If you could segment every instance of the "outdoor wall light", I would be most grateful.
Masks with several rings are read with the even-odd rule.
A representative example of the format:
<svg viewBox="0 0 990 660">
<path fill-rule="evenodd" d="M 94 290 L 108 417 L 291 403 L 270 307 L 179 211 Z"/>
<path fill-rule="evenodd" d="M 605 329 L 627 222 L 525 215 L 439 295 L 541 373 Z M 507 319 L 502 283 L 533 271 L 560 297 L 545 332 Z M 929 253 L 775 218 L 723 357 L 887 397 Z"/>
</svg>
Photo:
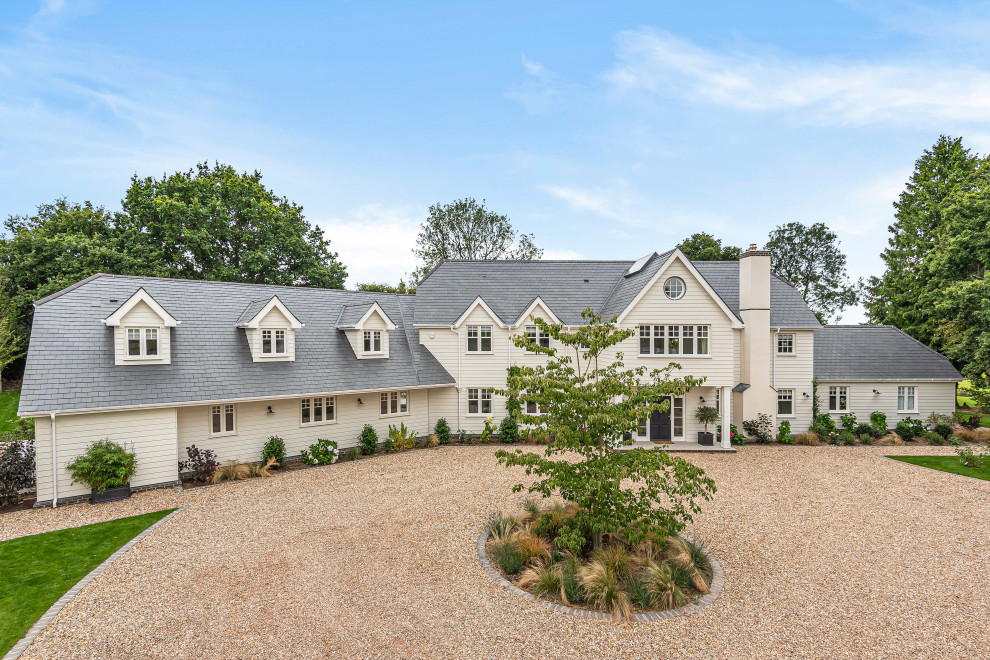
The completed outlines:
<svg viewBox="0 0 990 660">
<path fill-rule="evenodd" d="M 361 398 L 358 398 L 357 401 L 358 405 L 362 405 L 362 403 L 363 403 Z"/>
<path fill-rule="evenodd" d="M 802 392 L 804 398 L 809 398 L 809 394 L 805 392 L 803 394 Z"/>
<path fill-rule="evenodd" d="M 705 399 L 702 395 L 700 398 L 699 396 L 701 404 L 702 403 L 705 403 Z"/>
<path fill-rule="evenodd" d="M 267 408 L 267 414 L 273 414 L 273 409 L 271 405 L 268 405 Z"/>
<path fill-rule="evenodd" d="M 873 389 L 873 393 L 876 395 L 880 395 L 881 394 L 877 389 Z"/>
</svg>

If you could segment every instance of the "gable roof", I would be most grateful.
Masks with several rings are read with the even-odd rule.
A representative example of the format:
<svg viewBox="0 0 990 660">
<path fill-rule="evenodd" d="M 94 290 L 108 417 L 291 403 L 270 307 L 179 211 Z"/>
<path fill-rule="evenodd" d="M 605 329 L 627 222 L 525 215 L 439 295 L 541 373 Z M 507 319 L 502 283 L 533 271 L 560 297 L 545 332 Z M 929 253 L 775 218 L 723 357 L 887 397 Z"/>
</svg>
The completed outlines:
<svg viewBox="0 0 990 660">
<path fill-rule="evenodd" d="M 274 398 L 296 395 L 453 384 L 453 379 L 427 350 L 419 347 L 417 331 L 405 325 L 412 316 L 410 296 L 298 287 L 281 287 L 220 282 L 102 275 L 61 293 L 36 306 L 19 408 L 21 413 L 192 403 L 201 401 Z M 101 323 L 119 304 L 142 287 L 165 307 L 177 314 L 184 322 L 171 330 L 171 365 L 114 365 L 114 332 Z M 234 326 L 252 303 L 276 296 L 287 306 L 305 313 L 307 324 L 295 332 L 296 362 L 253 362 L 244 334 Z M 335 328 L 343 305 L 368 303 L 372 297 L 399 327 L 390 341 L 390 358 L 381 360 L 357 360 L 346 336 Z"/>
<path fill-rule="evenodd" d="M 162 320 L 162 324 L 167 327 L 175 327 L 181 323 L 170 314 L 143 288 L 140 288 L 132 295 L 111 314 L 102 321 L 104 325 L 114 327 L 119 326 L 124 316 L 132 310 L 139 304 L 144 303 Z"/>
<path fill-rule="evenodd" d="M 295 315 L 281 302 L 277 296 L 272 296 L 271 299 L 254 301 L 248 304 L 244 311 L 238 319 L 236 326 L 239 328 L 257 328 L 262 320 L 273 309 L 278 309 L 281 314 L 288 320 L 292 328 L 297 329 L 301 328 L 303 325 Z"/>
<path fill-rule="evenodd" d="M 775 274 L 771 274 L 770 289 L 770 327 L 805 328 L 814 329 L 822 326 L 797 289 L 783 278 Z M 692 262 L 730 309 L 738 315 L 739 311 L 739 261 L 695 261 Z"/>
<path fill-rule="evenodd" d="M 884 325 L 830 325 L 815 333 L 814 344 L 814 376 L 820 380 L 903 381 L 922 380 L 959 381 L 963 378 L 947 358 L 914 339 L 896 327 Z"/>
<path fill-rule="evenodd" d="M 388 330 L 394 330 L 396 326 L 393 322 L 376 301 L 350 304 L 342 306 L 336 325 L 337 328 L 343 330 L 356 329 L 362 327 L 364 323 L 373 312 L 377 312 L 382 318 L 385 323 Z"/>
</svg>

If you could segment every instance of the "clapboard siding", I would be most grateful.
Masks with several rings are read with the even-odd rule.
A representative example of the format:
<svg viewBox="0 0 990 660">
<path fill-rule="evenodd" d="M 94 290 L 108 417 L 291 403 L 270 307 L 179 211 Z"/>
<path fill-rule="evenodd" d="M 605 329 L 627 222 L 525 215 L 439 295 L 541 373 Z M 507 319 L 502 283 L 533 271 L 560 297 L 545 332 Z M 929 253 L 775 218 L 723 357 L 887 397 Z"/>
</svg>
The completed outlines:
<svg viewBox="0 0 990 660">
<path fill-rule="evenodd" d="M 788 417 L 778 416 L 778 423 L 786 418 L 790 422 L 792 434 L 806 431 L 812 423 L 813 411 L 812 386 L 814 354 L 814 331 L 796 331 L 788 330 L 782 332 L 795 335 L 795 353 L 791 355 L 780 355 L 776 353 L 776 334 L 772 335 L 771 355 L 773 356 L 771 380 L 776 390 L 787 389 L 793 390 L 794 414 Z"/>
<path fill-rule="evenodd" d="M 858 422 L 869 423 L 870 414 L 876 410 L 886 415 L 888 428 L 893 428 L 897 422 L 907 417 L 924 420 L 933 412 L 950 416 L 955 409 L 956 382 L 913 382 L 909 381 L 895 382 L 860 382 L 822 381 L 819 385 L 819 394 L 823 412 L 828 412 L 837 422 L 843 413 L 828 411 L 828 398 L 830 386 L 845 386 L 849 388 L 850 411 L 856 415 Z M 898 386 L 913 386 L 917 388 L 917 412 L 897 412 L 897 390 Z M 881 394 L 874 394 L 872 390 L 877 390 Z"/>
</svg>

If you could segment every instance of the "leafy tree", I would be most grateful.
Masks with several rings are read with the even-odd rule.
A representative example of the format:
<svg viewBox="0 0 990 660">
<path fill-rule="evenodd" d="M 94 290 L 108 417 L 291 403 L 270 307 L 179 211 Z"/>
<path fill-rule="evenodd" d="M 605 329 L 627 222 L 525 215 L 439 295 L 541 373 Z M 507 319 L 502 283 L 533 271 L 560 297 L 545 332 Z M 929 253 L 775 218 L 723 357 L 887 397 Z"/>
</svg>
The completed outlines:
<svg viewBox="0 0 990 660">
<path fill-rule="evenodd" d="M 705 232 L 698 232 L 685 239 L 677 246 L 691 261 L 713 261 L 726 260 L 731 261 L 739 259 L 741 249 L 734 246 L 723 246 L 721 240 Z"/>
<path fill-rule="evenodd" d="M 446 204 L 435 204 L 429 208 L 429 216 L 421 227 L 413 252 L 422 265 L 412 274 L 418 281 L 444 259 L 476 259 L 480 260 L 539 259 L 544 252 L 534 244 L 532 234 L 517 233 L 506 215 L 500 215 L 486 208 L 484 200 L 479 204 L 472 198 L 465 198 Z"/>
<path fill-rule="evenodd" d="M 671 378 L 675 364 L 648 372 L 645 367 L 624 370 L 621 353 L 613 353 L 614 347 L 634 334 L 633 329 L 621 329 L 587 309 L 582 315 L 587 324 L 567 333 L 561 326 L 534 319 L 541 330 L 554 338 L 556 348 L 543 348 L 522 335 L 514 338 L 516 345 L 548 356 L 545 365 L 517 367 L 509 372 L 506 394 L 525 402 L 534 401 L 540 404 L 541 415 L 519 414 L 520 422 L 541 429 L 553 439 L 542 454 L 519 450 L 495 452 L 499 462 L 507 467 L 520 466 L 537 480 L 530 485 L 516 484 L 514 493 L 525 489 L 549 498 L 555 493 L 579 506 L 577 515 L 562 528 L 556 543 L 579 553 L 589 532 L 597 549 L 604 533 L 622 534 L 634 545 L 654 531 L 678 532 L 699 510 L 695 498 L 710 499 L 716 488 L 701 468 L 668 453 L 642 450 L 616 451 L 621 439 L 656 409 L 666 409 L 669 403 L 659 403 L 664 396 L 681 396 L 705 380 L 691 377 Z"/>
<path fill-rule="evenodd" d="M 11 302 L 6 298 L 4 293 L 0 290 L 0 297 L 5 297 L 0 302 L 0 373 L 16 360 L 20 359 L 25 354 L 26 338 L 23 334 L 17 332 Z M 2 390 L 2 381 L 0 381 L 0 390 Z"/>
<path fill-rule="evenodd" d="M 800 292 L 821 323 L 839 319 L 838 313 L 847 307 L 855 305 L 858 299 L 857 288 L 848 278 L 846 267 L 846 255 L 840 250 L 837 236 L 824 223 L 815 223 L 809 226 L 796 222 L 789 222 L 771 231 L 764 249 L 771 250 L 771 266 L 774 272 L 789 280 Z"/>
<path fill-rule="evenodd" d="M 399 284 L 395 286 L 383 283 L 360 283 L 356 286 L 358 291 L 364 291 L 388 293 L 407 294 L 415 294 L 416 290 L 413 286 L 408 288 L 404 280 L 400 279 Z"/>
<path fill-rule="evenodd" d="M 938 346 L 935 334 L 935 323 L 931 318 L 932 308 L 922 302 L 923 292 L 931 289 L 930 277 L 933 273 L 929 258 L 944 229 L 946 211 L 954 196 L 975 189 L 980 163 L 979 158 L 962 146 L 962 139 L 942 135 L 932 148 L 924 151 L 898 200 L 893 204 L 896 210 L 894 223 L 889 227 L 888 248 L 881 254 L 887 269 L 881 278 L 870 278 L 864 303 L 871 321 L 895 325 L 926 344 Z"/>
<path fill-rule="evenodd" d="M 300 206 L 274 194 L 262 184 L 260 172 L 239 174 L 228 165 L 200 163 L 195 169 L 155 179 L 134 177 L 122 203 L 123 211 L 119 224 L 122 236 L 132 253 L 155 267 L 156 275 L 169 277 L 286 285 L 303 285 L 328 288 L 342 288 L 346 275 L 322 230 L 305 220 Z"/>
</svg>

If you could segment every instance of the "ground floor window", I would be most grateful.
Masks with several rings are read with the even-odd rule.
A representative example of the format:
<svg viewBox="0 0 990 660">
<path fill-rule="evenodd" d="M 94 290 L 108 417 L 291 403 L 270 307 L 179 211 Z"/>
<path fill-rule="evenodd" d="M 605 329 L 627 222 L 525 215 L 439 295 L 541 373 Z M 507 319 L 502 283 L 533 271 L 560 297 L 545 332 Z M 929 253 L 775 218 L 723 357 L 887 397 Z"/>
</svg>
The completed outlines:
<svg viewBox="0 0 990 660">
<path fill-rule="evenodd" d="M 222 404 L 210 406 L 210 423 L 211 435 L 230 435 L 236 433 L 235 404 Z"/>
<path fill-rule="evenodd" d="M 848 387 L 844 386 L 829 386 L 829 412 L 843 412 L 848 411 Z"/>
<path fill-rule="evenodd" d="M 467 388 L 467 404 L 468 414 L 473 414 L 490 415 L 492 412 L 492 388 Z"/>
<path fill-rule="evenodd" d="M 673 437 L 684 437 L 684 398 L 678 397 L 673 399 L 672 406 Z"/>
<path fill-rule="evenodd" d="M 898 412 L 917 412 L 917 406 L 916 387 L 912 386 L 898 386 Z"/>
<path fill-rule="evenodd" d="M 390 392 L 382 392 L 380 395 L 380 416 L 403 415 L 409 412 L 408 395 L 408 391 L 392 391 Z"/>
<path fill-rule="evenodd" d="M 781 416 L 791 416 L 794 414 L 793 405 L 793 390 L 789 389 L 779 389 L 777 392 L 777 414 Z"/>
<path fill-rule="evenodd" d="M 315 397 L 301 399 L 301 424 L 305 425 L 326 423 L 335 421 L 335 397 Z"/>
<path fill-rule="evenodd" d="M 527 401 L 525 405 L 526 409 L 526 414 L 531 415 L 542 415 L 543 411 L 542 407 L 538 402 L 532 401 Z"/>
</svg>

